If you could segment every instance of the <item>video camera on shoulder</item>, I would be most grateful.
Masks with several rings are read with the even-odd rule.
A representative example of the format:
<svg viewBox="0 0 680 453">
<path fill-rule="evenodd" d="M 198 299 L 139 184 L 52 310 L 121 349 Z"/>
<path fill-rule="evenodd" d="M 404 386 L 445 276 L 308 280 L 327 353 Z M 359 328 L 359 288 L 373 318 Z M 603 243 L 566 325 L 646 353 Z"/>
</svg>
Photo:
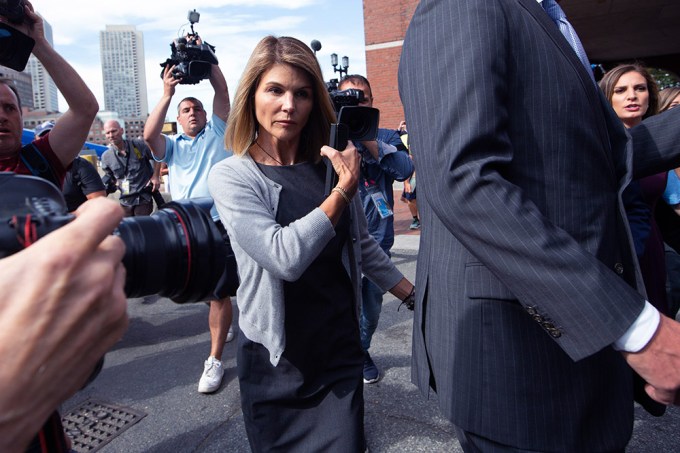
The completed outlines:
<svg viewBox="0 0 680 453">
<path fill-rule="evenodd" d="M 177 38 L 170 44 L 171 50 L 171 56 L 164 62 L 160 65 L 164 68 L 161 72 L 161 78 L 163 78 L 165 67 L 170 66 L 175 66 L 172 72 L 173 77 L 180 80 L 179 84 L 196 84 L 205 79 L 209 78 L 212 65 L 217 65 L 218 61 L 214 52 L 215 47 L 203 41 L 193 28 L 194 23 L 199 23 L 200 15 L 195 9 L 188 12 L 188 19 L 191 25 L 191 33 L 184 37 Z"/>
<path fill-rule="evenodd" d="M 0 65 L 5 66 L 17 71 L 22 71 L 24 70 L 35 43 L 33 39 L 11 26 L 4 24 L 0 24 Z M 24 0 L 0 0 L 0 15 L 7 19 L 10 24 L 19 25 L 25 21 Z"/>
</svg>

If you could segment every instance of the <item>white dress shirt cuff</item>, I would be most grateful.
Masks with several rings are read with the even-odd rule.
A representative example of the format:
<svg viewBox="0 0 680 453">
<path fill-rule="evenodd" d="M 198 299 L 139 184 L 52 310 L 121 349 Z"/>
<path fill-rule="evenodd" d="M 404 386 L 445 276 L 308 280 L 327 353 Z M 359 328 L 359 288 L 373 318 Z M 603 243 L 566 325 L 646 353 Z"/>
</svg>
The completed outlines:
<svg viewBox="0 0 680 453">
<path fill-rule="evenodd" d="M 624 334 L 613 345 L 614 349 L 621 351 L 629 352 L 633 353 L 638 352 L 644 348 L 652 338 L 656 331 L 660 322 L 660 312 L 653 306 L 649 302 L 645 301 L 645 305 L 643 310 L 635 321 Z"/>
</svg>

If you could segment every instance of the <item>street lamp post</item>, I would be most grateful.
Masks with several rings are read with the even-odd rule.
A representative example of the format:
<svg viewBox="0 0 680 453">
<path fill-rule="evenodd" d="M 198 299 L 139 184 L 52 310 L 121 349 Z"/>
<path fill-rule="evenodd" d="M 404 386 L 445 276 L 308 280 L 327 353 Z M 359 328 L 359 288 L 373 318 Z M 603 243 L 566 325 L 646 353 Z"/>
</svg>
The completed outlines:
<svg viewBox="0 0 680 453">
<path fill-rule="evenodd" d="M 343 76 L 343 72 L 346 76 L 348 73 L 349 63 L 349 59 L 347 56 L 343 56 L 342 58 L 340 67 L 338 67 L 338 55 L 334 52 L 331 56 L 331 63 L 335 72 L 339 72 L 341 80 Z"/>
</svg>

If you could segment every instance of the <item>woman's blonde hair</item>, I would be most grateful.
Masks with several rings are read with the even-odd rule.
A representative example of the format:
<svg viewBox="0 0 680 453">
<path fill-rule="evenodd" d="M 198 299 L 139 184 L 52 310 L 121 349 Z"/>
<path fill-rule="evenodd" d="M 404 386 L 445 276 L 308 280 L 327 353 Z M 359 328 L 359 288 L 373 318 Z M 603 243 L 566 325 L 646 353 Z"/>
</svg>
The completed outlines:
<svg viewBox="0 0 680 453">
<path fill-rule="evenodd" d="M 287 64 L 306 73 L 313 88 L 313 106 L 307 122 L 301 133 L 298 159 L 315 162 L 320 161 L 320 148 L 329 143 L 330 124 L 335 122 L 335 114 L 317 59 L 308 46 L 296 38 L 267 36 L 258 43 L 250 57 L 239 83 L 229 117 L 225 138 L 225 146 L 238 156 L 244 155 L 257 137 L 258 129 L 254 103 L 255 93 L 264 73 L 276 64 Z"/>
<path fill-rule="evenodd" d="M 680 87 L 669 87 L 664 89 L 659 92 L 659 113 L 663 112 L 669 109 L 672 102 L 680 93 Z"/>
</svg>

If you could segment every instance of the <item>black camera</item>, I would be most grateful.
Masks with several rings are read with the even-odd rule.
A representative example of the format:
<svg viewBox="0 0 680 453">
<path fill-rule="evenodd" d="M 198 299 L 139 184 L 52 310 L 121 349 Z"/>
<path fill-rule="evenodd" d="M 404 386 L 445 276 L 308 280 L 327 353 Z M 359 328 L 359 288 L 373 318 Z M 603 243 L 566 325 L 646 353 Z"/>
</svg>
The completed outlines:
<svg viewBox="0 0 680 453">
<path fill-rule="evenodd" d="M 140 297 L 157 293 L 178 303 L 197 302 L 210 298 L 225 268 L 227 248 L 220 232 L 211 218 L 210 211 L 213 201 L 209 198 L 170 202 L 152 215 L 128 218 L 123 219 L 115 232 L 126 244 L 126 252 L 123 261 L 127 271 L 125 290 L 128 297 Z M 16 253 L 40 238 L 73 220 L 74 216 L 69 214 L 61 191 L 53 184 L 41 178 L 2 172 L 0 176 L 0 259 Z"/>
<path fill-rule="evenodd" d="M 19 72 L 24 70 L 35 43 L 33 39 L 9 25 L 2 23 L 0 26 L 0 65 L 8 67 Z M 24 6 L 23 0 L 0 0 L 0 15 L 6 18 L 9 23 L 17 25 L 22 23 L 25 19 Z"/>
<path fill-rule="evenodd" d="M 333 103 L 338 122 L 331 124 L 329 146 L 341 151 L 345 149 L 349 140 L 364 141 L 371 141 L 376 140 L 379 122 L 379 110 L 371 107 L 359 106 L 364 100 L 364 94 L 362 90 L 356 89 L 338 90 L 338 79 L 332 79 L 326 85 Z M 325 194 L 328 195 L 337 182 L 337 176 L 329 163 L 326 174 Z"/>
<path fill-rule="evenodd" d="M 367 141 L 376 140 L 379 121 L 379 110 L 370 107 L 358 106 L 365 100 L 363 90 L 356 89 L 338 90 L 338 83 L 337 79 L 333 79 L 326 84 L 337 116 L 337 123 L 331 125 L 331 129 L 330 146 L 339 150 L 343 150 L 347 145 L 348 140 Z"/>
<path fill-rule="evenodd" d="M 171 57 L 160 65 L 164 68 L 161 72 L 161 78 L 163 78 L 165 67 L 170 66 L 175 66 L 172 72 L 173 77 L 180 80 L 179 84 L 198 84 L 201 80 L 209 78 L 212 65 L 217 65 L 218 61 L 214 52 L 215 47 L 203 41 L 198 34 L 194 32 L 193 24 L 199 22 L 200 14 L 195 10 L 188 12 L 188 19 L 191 24 L 191 33 L 185 37 L 177 38 L 170 44 L 171 50 Z"/>
<path fill-rule="evenodd" d="M 24 7 L 24 0 L 0 0 L 0 15 L 6 18 L 10 23 L 17 24 L 21 24 L 24 20 L 25 16 Z"/>
</svg>

